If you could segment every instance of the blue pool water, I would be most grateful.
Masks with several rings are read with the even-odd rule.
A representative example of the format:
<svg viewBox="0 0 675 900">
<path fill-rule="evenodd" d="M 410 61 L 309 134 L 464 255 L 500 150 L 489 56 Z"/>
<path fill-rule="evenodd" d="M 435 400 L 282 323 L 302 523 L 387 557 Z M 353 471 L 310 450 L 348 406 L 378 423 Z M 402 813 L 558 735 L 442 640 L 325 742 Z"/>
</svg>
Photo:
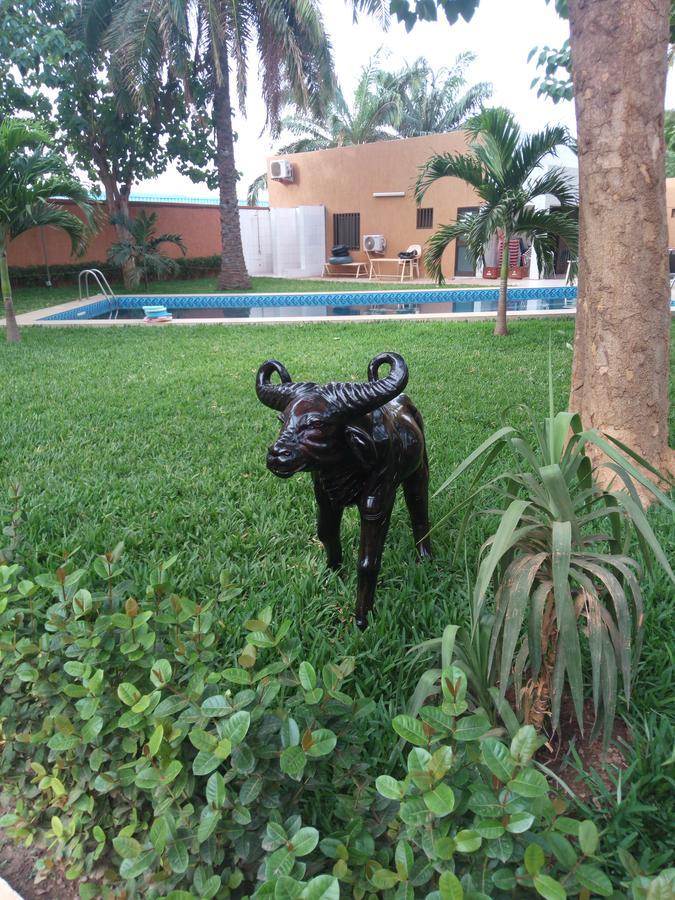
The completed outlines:
<svg viewBox="0 0 675 900">
<path fill-rule="evenodd" d="M 204 318 L 244 318 L 259 319 L 286 316 L 319 316 L 364 315 L 387 312 L 417 314 L 425 311 L 443 313 L 491 312 L 496 310 L 498 295 L 496 288 L 462 290 L 431 288 L 416 290 L 370 291 L 300 294 L 235 294 L 124 296 L 95 301 L 75 308 L 45 316 L 41 321 L 66 321 L 98 319 L 130 319 L 143 317 L 142 307 L 149 304 L 166 306 L 175 318 L 197 319 Z M 576 288 L 572 286 L 533 288 L 513 288 L 508 291 L 508 309 L 526 311 L 575 308 Z"/>
</svg>

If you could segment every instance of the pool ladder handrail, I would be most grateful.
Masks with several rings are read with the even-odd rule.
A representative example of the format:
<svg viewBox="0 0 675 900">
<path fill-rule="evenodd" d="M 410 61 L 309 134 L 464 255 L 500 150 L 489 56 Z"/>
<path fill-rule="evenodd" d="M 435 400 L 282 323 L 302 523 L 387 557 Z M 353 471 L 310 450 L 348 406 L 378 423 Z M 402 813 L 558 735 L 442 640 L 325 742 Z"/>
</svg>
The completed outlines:
<svg viewBox="0 0 675 900">
<path fill-rule="evenodd" d="M 78 289 L 80 302 L 82 299 L 82 278 L 84 277 L 85 281 L 86 299 L 89 299 L 89 276 L 93 277 L 105 299 L 112 300 L 115 296 L 105 276 L 100 269 L 83 269 L 78 276 Z"/>
<path fill-rule="evenodd" d="M 106 278 L 101 270 L 92 268 L 83 270 L 78 274 L 78 289 L 80 302 L 82 299 L 82 278 L 84 277 L 86 295 L 86 299 L 89 300 L 89 277 L 91 276 L 96 282 L 101 292 L 110 304 L 110 313 L 109 318 L 117 318 L 118 312 L 114 304 L 115 295 Z"/>
</svg>

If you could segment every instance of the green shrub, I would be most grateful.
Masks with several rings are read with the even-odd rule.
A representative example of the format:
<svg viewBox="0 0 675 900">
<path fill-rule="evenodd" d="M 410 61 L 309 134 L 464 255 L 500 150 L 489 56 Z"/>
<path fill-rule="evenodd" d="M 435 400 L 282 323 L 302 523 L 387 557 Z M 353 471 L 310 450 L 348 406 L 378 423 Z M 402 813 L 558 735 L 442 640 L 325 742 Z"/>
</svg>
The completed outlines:
<svg viewBox="0 0 675 900">
<path fill-rule="evenodd" d="M 50 277 L 53 286 L 77 283 L 78 274 L 85 268 L 100 269 L 111 284 L 120 283 L 122 279 L 121 269 L 105 261 L 89 260 L 71 264 L 57 264 L 50 267 Z M 178 258 L 174 259 L 177 269 L 171 280 L 195 279 L 218 274 L 221 263 L 220 256 Z M 47 271 L 44 265 L 24 267 L 10 267 L 10 276 L 16 287 L 45 286 Z"/>
<path fill-rule="evenodd" d="M 202 603 L 172 593 L 169 577 L 174 558 L 158 569 L 144 597 L 137 599 L 125 590 L 120 546 L 83 569 L 67 563 L 52 573 L 22 580 L 18 564 L 0 566 L 0 717 L 4 747 L 0 769 L 6 786 L 15 796 L 15 811 L 0 821 L 12 836 L 29 844 L 50 821 L 46 837 L 55 857 L 67 860 L 69 878 L 89 873 L 105 851 L 118 861 L 120 878 L 137 885 L 148 875 L 161 876 L 162 888 L 147 888 L 149 898 L 176 887 L 191 888 L 197 896 L 229 896 L 229 891 L 257 879 L 267 826 L 281 823 L 291 811 L 314 807 L 317 794 L 351 794 L 365 767 L 363 749 L 372 702 L 347 695 L 344 687 L 355 666 L 350 658 L 316 673 L 308 662 L 298 660 L 297 642 L 289 638 L 289 620 L 272 631 L 270 609 L 244 624 L 249 636 L 236 665 L 219 655 L 219 640 L 238 602 L 240 590 L 226 584 L 215 599 Z M 214 894 L 204 894 L 204 884 L 217 884 Z"/>
<path fill-rule="evenodd" d="M 592 823 L 580 824 L 562 815 L 564 803 L 549 799 L 546 779 L 530 762 L 538 742 L 531 727 L 520 730 L 508 749 L 481 710 L 466 716 L 466 675 L 455 667 L 443 672 L 441 706 L 422 706 L 419 717 L 399 716 L 392 721 L 398 735 L 415 746 L 407 758 L 407 770 L 378 776 L 369 760 L 374 702 L 347 691 L 355 660 L 325 665 L 319 673 L 300 655 L 288 619 L 275 628 L 269 608 L 244 623 L 245 642 L 235 661 L 220 654 L 220 637 L 239 615 L 240 591 L 224 580 L 217 598 L 201 603 L 174 593 L 170 579 L 175 557 L 158 568 L 142 598 L 129 593 L 120 546 L 79 569 L 68 560 L 54 572 L 25 578 L 18 562 L 0 566 L 1 775 L 15 807 L 0 823 L 17 841 L 47 843 L 46 857 L 66 862 L 68 878 L 87 877 L 105 858 L 113 862 L 130 896 L 219 897 L 246 896 L 263 880 L 255 896 L 338 897 L 338 880 L 348 896 L 412 897 L 422 888 L 430 898 L 459 896 L 456 874 L 466 897 L 510 895 L 511 889 L 561 897 L 558 881 L 572 886 L 592 881 L 603 892 L 608 882 L 596 865 L 597 834 Z M 83 897 L 98 896 L 94 884 L 82 888 Z"/>
<path fill-rule="evenodd" d="M 555 732 L 559 728 L 562 699 L 566 692 L 570 695 L 579 729 L 583 735 L 585 695 L 591 694 L 595 721 L 592 737 L 601 730 L 606 743 L 611 739 L 620 684 L 628 704 L 643 639 L 644 605 L 641 564 L 629 554 L 638 544 L 647 567 L 655 560 L 674 584 L 675 575 L 642 507 L 639 488 L 673 513 L 675 504 L 642 470 L 675 485 L 613 436 L 583 429 L 580 416 L 569 412 L 554 412 L 552 367 L 549 361 L 549 416 L 541 423 L 529 409 L 524 409 L 533 428 L 504 426 L 488 438 L 461 463 L 439 490 L 444 490 L 469 469 L 476 466 L 458 543 L 458 548 L 470 518 L 480 515 L 497 521 L 497 527 L 481 548 L 473 595 L 472 628 L 483 622 L 492 586 L 494 597 L 486 671 L 497 671 L 502 700 L 510 687 L 527 723 Z M 605 462 L 600 464 L 612 477 L 606 488 L 596 481 L 591 453 L 601 451 Z M 483 477 L 497 457 L 507 455 L 507 467 L 488 478 Z"/>
</svg>

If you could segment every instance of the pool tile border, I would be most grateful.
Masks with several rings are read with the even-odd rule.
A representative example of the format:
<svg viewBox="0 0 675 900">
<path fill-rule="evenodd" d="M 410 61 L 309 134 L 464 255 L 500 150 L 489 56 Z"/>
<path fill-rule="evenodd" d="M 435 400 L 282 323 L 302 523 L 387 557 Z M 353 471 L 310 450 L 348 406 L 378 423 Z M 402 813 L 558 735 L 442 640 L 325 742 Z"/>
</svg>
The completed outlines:
<svg viewBox="0 0 675 900">
<path fill-rule="evenodd" d="M 421 305 L 452 302 L 456 304 L 497 301 L 499 294 L 498 289 L 487 288 L 453 289 L 436 288 L 427 290 L 332 292 L 305 294 L 291 294 L 287 293 L 246 295 L 226 294 L 177 295 L 119 296 L 112 299 L 100 299 L 84 305 L 80 304 L 34 320 L 38 322 L 91 322 L 93 317 L 116 309 L 138 309 L 147 304 L 149 299 L 170 309 L 239 308 L 275 308 L 295 306 L 314 307 L 389 306 L 402 303 L 414 305 Z M 562 306 L 557 311 L 564 311 L 568 302 L 576 299 L 576 286 L 559 287 L 511 288 L 508 292 L 508 301 L 547 300 L 562 301 Z M 466 310 L 464 314 L 474 311 Z"/>
</svg>

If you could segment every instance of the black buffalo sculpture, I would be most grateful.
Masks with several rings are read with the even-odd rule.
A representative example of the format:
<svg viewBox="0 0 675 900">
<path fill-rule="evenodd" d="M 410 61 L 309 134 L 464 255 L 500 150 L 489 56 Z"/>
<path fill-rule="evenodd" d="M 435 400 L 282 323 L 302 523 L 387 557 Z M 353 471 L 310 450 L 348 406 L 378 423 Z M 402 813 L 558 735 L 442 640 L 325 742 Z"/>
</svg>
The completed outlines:
<svg viewBox="0 0 675 900">
<path fill-rule="evenodd" d="M 328 567 L 338 569 L 342 561 L 340 526 L 344 507 L 357 504 L 360 513 L 361 525 L 356 612 L 356 624 L 362 629 L 367 626 L 368 613 L 372 609 L 383 549 L 398 485 L 402 483 L 419 558 L 431 556 L 428 515 L 428 463 L 421 415 L 408 397 L 402 393 L 408 381 L 408 368 L 403 358 L 395 353 L 381 353 L 369 363 L 367 383 L 294 383 L 285 367 L 274 359 L 263 363 L 257 372 L 256 391 L 260 402 L 280 412 L 281 430 L 277 440 L 268 450 L 267 466 L 276 476 L 286 478 L 306 469 L 312 473 L 318 510 L 318 535 L 326 550 Z M 381 364 L 388 364 L 391 370 L 384 378 L 377 378 Z M 281 383 L 270 382 L 274 372 L 280 377 Z"/>
</svg>

